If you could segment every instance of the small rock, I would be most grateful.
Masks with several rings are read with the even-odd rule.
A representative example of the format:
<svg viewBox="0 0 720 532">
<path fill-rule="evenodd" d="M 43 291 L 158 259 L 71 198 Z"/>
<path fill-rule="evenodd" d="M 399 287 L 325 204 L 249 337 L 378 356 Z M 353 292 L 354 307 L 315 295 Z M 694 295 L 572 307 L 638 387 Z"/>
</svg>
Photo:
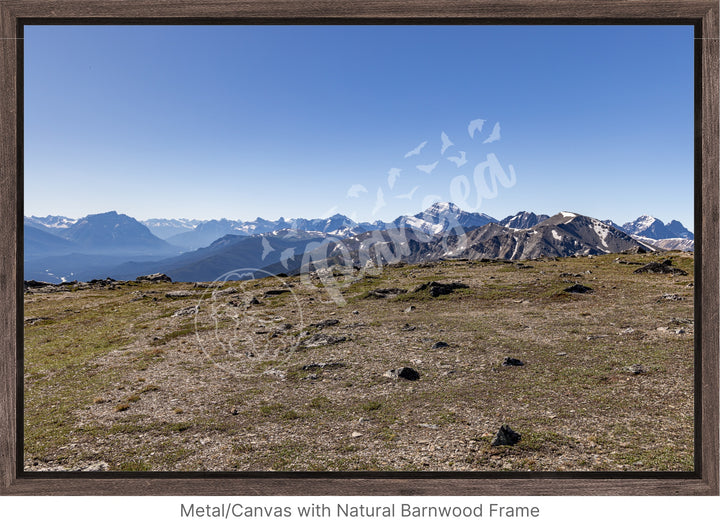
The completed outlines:
<svg viewBox="0 0 720 532">
<path fill-rule="evenodd" d="M 408 307 L 402 312 L 408 313 L 412 312 L 416 307 L 412 305 Z"/>
<path fill-rule="evenodd" d="M 212 297 L 215 298 L 223 296 L 237 293 L 239 291 L 235 288 L 233 287 L 229 287 L 221 290 L 217 290 L 212 293 Z"/>
<path fill-rule="evenodd" d="M 416 329 L 416 326 L 412 326 L 406 323 L 406 325 L 405 323 L 401 329 L 401 330 L 406 331 L 412 331 Z"/>
<path fill-rule="evenodd" d="M 259 305 L 262 303 L 255 297 L 253 297 L 249 302 L 248 304 L 253 305 Z"/>
<path fill-rule="evenodd" d="M 518 359 L 510 357 L 504 357 L 502 364 L 504 366 L 524 366 L 524 362 Z"/>
<path fill-rule="evenodd" d="M 507 425 L 502 425 L 496 434 L 491 442 L 491 446 L 514 445 L 521 440 L 521 435 L 513 430 Z"/>
<path fill-rule="evenodd" d="M 639 364 L 634 364 L 632 365 L 627 367 L 624 369 L 634 375 L 636 375 L 646 373 L 646 370 L 643 365 Z"/>
<path fill-rule="evenodd" d="M 303 370 L 307 371 L 315 369 L 327 369 L 340 368 L 345 366 L 345 364 L 341 362 L 328 362 L 326 363 L 313 363 L 302 366 Z"/>
<path fill-rule="evenodd" d="M 288 289 L 271 289 L 264 292 L 264 296 L 266 297 L 271 296 L 278 295 L 292 292 Z"/>
<path fill-rule="evenodd" d="M 32 325 L 39 322 L 44 321 L 52 319 L 48 317 L 29 317 L 24 319 L 24 324 L 27 325 Z"/>
<path fill-rule="evenodd" d="M 320 322 L 311 324 L 310 327 L 315 327 L 319 329 L 326 327 L 335 325 L 339 323 L 339 319 L 327 319 Z"/>
<path fill-rule="evenodd" d="M 174 317 L 178 317 L 197 314 L 199 310 L 199 308 L 196 304 L 196 306 L 187 307 L 179 310 L 175 312 L 172 316 Z"/>
<path fill-rule="evenodd" d="M 359 311 L 358 310 L 354 310 L 353 312 L 352 310 L 352 314 L 357 315 L 359 314 Z"/>
<path fill-rule="evenodd" d="M 100 462 L 95 462 L 90 464 L 82 469 L 82 471 L 89 472 L 107 471 L 109 467 L 109 463 L 102 461 L 98 461 Z"/>
<path fill-rule="evenodd" d="M 177 299 L 186 297 L 190 297 L 194 295 L 194 293 L 190 291 L 178 290 L 180 291 L 172 291 L 165 293 L 165 297 L 168 298 L 173 299 Z"/>
<path fill-rule="evenodd" d="M 558 351 L 557 356 L 567 356 L 567 353 L 565 352 L 559 352 Z"/>
<path fill-rule="evenodd" d="M 681 301 L 685 299 L 684 297 L 680 296 L 677 294 L 663 294 L 658 300 L 658 302 L 663 301 Z"/>
<path fill-rule="evenodd" d="M 274 367 L 263 372 L 263 375 L 267 375 L 276 377 L 282 380 L 285 380 L 286 376 L 287 375 L 285 371 L 276 369 Z"/>
<path fill-rule="evenodd" d="M 592 288 L 576 283 L 571 286 L 567 288 L 566 288 L 562 291 L 569 293 L 591 293 L 594 291 Z"/>
<path fill-rule="evenodd" d="M 449 347 L 449 344 L 443 341 L 438 341 L 432 345 L 432 349 L 437 349 L 442 348 Z"/>
<path fill-rule="evenodd" d="M 408 292 L 404 289 L 394 288 L 381 288 L 379 289 L 369 291 L 366 297 L 378 298 L 382 299 L 386 298 L 390 296 L 395 296 Z"/>
<path fill-rule="evenodd" d="M 408 367 L 401 367 L 401 368 L 389 370 L 383 375 L 391 378 L 400 378 L 412 381 L 419 380 L 420 375 L 415 369 Z"/>
<path fill-rule="evenodd" d="M 315 347 L 329 345 L 333 345 L 347 340 L 347 338 L 343 336 L 341 337 L 336 337 L 319 333 L 313 335 L 309 338 L 300 343 L 306 347 Z"/>
<path fill-rule="evenodd" d="M 363 434 L 359 432 L 355 431 L 351 433 L 351 438 L 358 438 L 363 436 Z"/>
</svg>

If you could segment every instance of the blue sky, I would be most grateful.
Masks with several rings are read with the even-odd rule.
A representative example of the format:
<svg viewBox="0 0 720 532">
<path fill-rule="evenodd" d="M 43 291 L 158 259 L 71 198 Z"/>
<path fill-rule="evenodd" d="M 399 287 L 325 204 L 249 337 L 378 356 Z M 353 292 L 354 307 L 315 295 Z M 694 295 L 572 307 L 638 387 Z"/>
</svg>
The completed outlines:
<svg viewBox="0 0 720 532">
<path fill-rule="evenodd" d="M 114 209 L 140 219 L 155 217 L 232 218 L 324 217 L 339 211 L 358 220 L 392 219 L 401 214 L 418 212 L 431 201 L 447 201 L 500 218 L 524 209 L 547 214 L 568 210 L 622 223 L 648 213 L 668 222 L 674 218 L 693 228 L 693 31 L 691 26 L 143 26 L 25 26 L 25 215 L 61 214 L 75 217 Z M 494 159 L 509 179 L 493 186 L 488 161 Z M 470 138 L 468 125 L 479 118 L 486 122 Z M 447 157 L 459 157 L 464 150 L 467 163 L 459 167 Z M 493 142 L 491 134 L 498 123 L 500 136 Z M 451 144 L 442 152 L 442 132 Z M 418 154 L 404 157 L 425 141 Z"/>
</svg>

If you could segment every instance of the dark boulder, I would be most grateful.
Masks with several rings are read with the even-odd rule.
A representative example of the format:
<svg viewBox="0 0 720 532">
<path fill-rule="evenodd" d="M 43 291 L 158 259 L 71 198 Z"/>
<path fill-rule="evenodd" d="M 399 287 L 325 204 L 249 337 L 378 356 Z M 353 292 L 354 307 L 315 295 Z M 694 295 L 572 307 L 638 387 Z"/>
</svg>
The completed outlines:
<svg viewBox="0 0 720 532">
<path fill-rule="evenodd" d="M 567 288 L 566 288 L 562 291 L 569 293 L 592 293 L 593 289 L 591 288 L 581 284 L 576 283 L 571 286 Z"/>
<path fill-rule="evenodd" d="M 668 259 L 660 263 L 658 262 L 651 262 L 635 270 L 633 273 L 656 273 L 678 275 L 684 276 L 688 273 L 681 269 L 673 267 L 671 260 Z"/>
<path fill-rule="evenodd" d="M 420 375 L 418 371 L 412 368 L 408 367 L 401 367 L 401 368 L 389 370 L 384 375 L 391 378 L 398 378 L 413 381 L 420 380 Z"/>
<path fill-rule="evenodd" d="M 449 294 L 458 289 L 469 288 L 467 284 L 459 282 L 442 283 L 435 281 L 430 281 L 432 282 L 425 283 L 415 288 L 414 292 L 428 291 L 431 297 L 436 297 Z"/>
<path fill-rule="evenodd" d="M 512 445 L 510 446 L 517 444 L 521 439 L 521 435 L 513 430 L 507 425 L 502 425 L 496 434 L 491 442 L 491 446 Z"/>
<path fill-rule="evenodd" d="M 504 357 L 502 364 L 504 366 L 524 366 L 524 362 L 518 359 L 510 357 Z"/>
</svg>

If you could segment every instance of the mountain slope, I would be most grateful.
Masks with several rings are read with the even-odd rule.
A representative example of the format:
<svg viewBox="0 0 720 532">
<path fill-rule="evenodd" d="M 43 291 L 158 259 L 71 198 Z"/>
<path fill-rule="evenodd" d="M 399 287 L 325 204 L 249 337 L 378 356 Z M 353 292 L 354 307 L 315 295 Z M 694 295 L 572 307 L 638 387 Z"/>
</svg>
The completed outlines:
<svg viewBox="0 0 720 532">
<path fill-rule="evenodd" d="M 549 218 L 549 216 L 544 214 L 538 215 L 532 212 L 520 211 L 516 215 L 507 217 L 498 222 L 499 225 L 510 228 L 517 229 L 528 229 Z"/>
<path fill-rule="evenodd" d="M 415 263 L 455 258 L 521 260 L 549 257 L 601 255 L 620 252 L 640 247 L 646 250 L 653 250 L 650 246 L 640 243 L 623 232 L 596 219 L 567 212 L 563 212 L 549 218 L 529 229 L 513 229 L 492 223 L 464 232 L 430 235 L 420 230 L 405 228 L 372 232 L 348 238 L 340 242 L 329 242 L 314 251 L 310 257 L 295 257 L 286 268 L 273 264 L 271 271 L 295 271 L 304 263 L 312 263 L 314 270 L 336 264 L 348 266 L 349 259 L 354 267 L 364 267 L 371 261 L 376 264 L 386 264 L 401 261 Z"/>
<path fill-rule="evenodd" d="M 148 228 L 133 218 L 115 211 L 91 215 L 83 218 L 61 232 L 61 236 L 75 243 L 80 249 L 97 253 L 119 254 L 128 253 L 145 253 L 149 252 L 155 254 L 172 253 L 177 250 L 168 243 L 152 234 Z"/>
</svg>

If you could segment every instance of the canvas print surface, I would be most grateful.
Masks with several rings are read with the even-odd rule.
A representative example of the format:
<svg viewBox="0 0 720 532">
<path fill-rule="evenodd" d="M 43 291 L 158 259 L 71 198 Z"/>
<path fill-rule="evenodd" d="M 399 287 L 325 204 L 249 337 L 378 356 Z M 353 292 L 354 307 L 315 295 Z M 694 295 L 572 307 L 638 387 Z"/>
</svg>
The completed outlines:
<svg viewBox="0 0 720 532">
<path fill-rule="evenodd" d="M 24 49 L 24 466 L 27 471 L 691 471 L 693 467 L 694 279 L 693 28 L 676 26 L 26 26 Z"/>
</svg>

